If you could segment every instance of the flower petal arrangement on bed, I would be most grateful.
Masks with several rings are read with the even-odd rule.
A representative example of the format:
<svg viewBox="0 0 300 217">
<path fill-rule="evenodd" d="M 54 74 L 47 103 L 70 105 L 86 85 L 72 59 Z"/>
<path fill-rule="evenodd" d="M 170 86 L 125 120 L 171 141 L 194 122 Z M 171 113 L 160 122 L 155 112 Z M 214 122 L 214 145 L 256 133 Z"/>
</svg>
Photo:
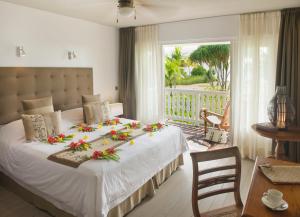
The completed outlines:
<svg viewBox="0 0 300 217">
<path fill-rule="evenodd" d="M 153 129 L 143 125 L 135 121 L 121 118 L 116 120 L 112 117 L 114 124 L 103 123 L 100 128 L 98 123 L 91 124 L 93 131 L 79 131 L 71 126 L 79 124 L 72 121 L 79 117 L 70 118 L 68 117 L 83 115 L 82 107 L 62 112 L 62 122 L 63 134 L 56 136 L 48 137 L 48 142 L 42 142 L 34 140 L 30 142 L 26 142 L 24 130 L 21 120 L 11 122 L 0 129 L 0 170 L 11 177 L 19 184 L 45 199 L 61 209 L 75 216 L 96 217 L 106 217 L 111 209 L 115 207 L 131 195 L 148 181 L 156 174 L 181 155 L 186 150 L 187 144 L 182 132 L 178 127 L 159 124 L 159 129 Z"/>
</svg>

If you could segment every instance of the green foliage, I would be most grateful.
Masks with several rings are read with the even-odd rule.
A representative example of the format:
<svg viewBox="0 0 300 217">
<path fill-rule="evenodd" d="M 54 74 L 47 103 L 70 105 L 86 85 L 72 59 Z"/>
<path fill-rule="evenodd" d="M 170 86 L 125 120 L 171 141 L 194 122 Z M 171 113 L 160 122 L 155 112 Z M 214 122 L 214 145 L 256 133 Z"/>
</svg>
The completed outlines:
<svg viewBox="0 0 300 217">
<path fill-rule="evenodd" d="M 183 78 L 176 81 L 176 84 L 179 85 L 188 85 L 202 83 L 207 83 L 208 81 L 207 77 L 205 76 L 191 76 L 189 77 Z"/>
<path fill-rule="evenodd" d="M 176 81 L 180 76 L 180 70 L 177 64 L 176 65 L 176 61 L 174 61 L 170 58 L 167 58 L 165 62 L 165 79 L 166 85 L 172 88 L 175 84 L 176 86 Z"/>
<path fill-rule="evenodd" d="M 190 59 L 194 62 L 200 64 L 207 64 L 209 67 L 210 71 L 212 75 L 215 74 L 216 76 L 218 85 L 221 86 L 222 90 L 226 90 L 228 86 L 228 84 L 227 84 L 230 73 L 229 69 L 230 69 L 229 63 L 230 53 L 230 45 L 228 44 L 219 44 L 217 45 L 206 45 L 198 47 L 190 56 Z"/>
<path fill-rule="evenodd" d="M 192 69 L 191 74 L 193 76 L 206 76 L 208 73 L 208 71 L 201 65 L 198 66 Z"/>
<path fill-rule="evenodd" d="M 182 62 L 183 54 L 182 56 L 181 48 L 177 47 L 176 47 L 174 51 L 171 55 L 170 57 L 166 57 L 165 64 L 165 79 L 166 85 L 172 88 L 172 87 L 176 85 L 176 81 L 182 77 L 186 77 L 186 74 L 183 69 Z"/>
</svg>

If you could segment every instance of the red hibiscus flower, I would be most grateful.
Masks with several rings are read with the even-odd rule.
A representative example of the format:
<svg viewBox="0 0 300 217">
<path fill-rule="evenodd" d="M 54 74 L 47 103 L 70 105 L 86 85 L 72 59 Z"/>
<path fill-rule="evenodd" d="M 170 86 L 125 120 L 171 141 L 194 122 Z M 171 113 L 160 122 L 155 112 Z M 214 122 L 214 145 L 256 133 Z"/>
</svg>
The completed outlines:
<svg viewBox="0 0 300 217">
<path fill-rule="evenodd" d="M 95 160 L 103 156 L 103 152 L 99 151 L 94 151 L 93 155 L 92 156 L 93 159 Z"/>
<path fill-rule="evenodd" d="M 58 142 L 57 138 L 50 136 L 48 138 L 48 143 L 53 144 L 57 142 Z"/>
<path fill-rule="evenodd" d="M 117 131 L 113 130 L 109 133 L 111 133 L 111 135 L 116 135 L 117 133 Z"/>
<path fill-rule="evenodd" d="M 109 148 L 105 150 L 107 151 L 106 152 L 110 154 L 114 154 L 116 152 L 114 148 Z"/>
<path fill-rule="evenodd" d="M 65 135 L 63 134 L 59 134 L 58 137 L 63 138 L 65 138 Z"/>
<path fill-rule="evenodd" d="M 120 135 L 119 136 L 119 140 L 125 140 L 126 138 L 127 137 L 123 134 L 122 134 Z"/>
<path fill-rule="evenodd" d="M 76 149 L 78 147 L 78 143 L 74 142 L 73 142 L 69 144 L 69 147 L 72 149 Z"/>
<path fill-rule="evenodd" d="M 146 128 L 147 131 L 152 131 L 152 126 L 151 125 L 147 125 Z"/>
<path fill-rule="evenodd" d="M 81 145 L 86 143 L 84 140 L 80 139 L 80 140 L 77 142 Z"/>
</svg>

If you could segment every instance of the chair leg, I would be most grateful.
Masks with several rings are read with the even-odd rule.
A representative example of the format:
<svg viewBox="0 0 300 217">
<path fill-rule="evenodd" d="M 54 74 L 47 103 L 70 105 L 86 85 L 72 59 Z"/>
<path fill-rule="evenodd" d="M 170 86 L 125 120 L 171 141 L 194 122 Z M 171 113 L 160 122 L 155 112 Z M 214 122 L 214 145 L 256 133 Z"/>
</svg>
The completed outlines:
<svg viewBox="0 0 300 217">
<path fill-rule="evenodd" d="M 207 119 L 206 121 L 207 117 L 207 110 L 202 111 L 204 112 L 204 131 L 206 137 L 207 129 Z"/>
</svg>

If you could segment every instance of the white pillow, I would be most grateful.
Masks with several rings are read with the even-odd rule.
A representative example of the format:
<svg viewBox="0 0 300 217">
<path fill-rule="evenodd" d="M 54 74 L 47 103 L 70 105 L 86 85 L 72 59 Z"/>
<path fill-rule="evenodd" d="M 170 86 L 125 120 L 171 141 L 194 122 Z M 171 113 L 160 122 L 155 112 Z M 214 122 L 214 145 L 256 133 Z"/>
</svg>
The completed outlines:
<svg viewBox="0 0 300 217">
<path fill-rule="evenodd" d="M 24 127 L 21 118 L 20 120 L 14 121 L 7 124 L 1 126 L 0 131 L 0 148 L 1 150 L 1 146 L 8 145 L 17 144 L 21 144 L 26 142 Z"/>
<path fill-rule="evenodd" d="M 101 106 L 102 112 L 102 117 L 104 121 L 109 120 L 110 120 L 114 117 L 111 115 L 111 112 L 110 105 L 108 101 L 104 101 L 103 103 L 102 101 L 102 108 Z"/>
<path fill-rule="evenodd" d="M 216 143 L 220 143 L 222 144 L 227 143 L 228 137 L 228 132 L 216 129 L 209 129 L 206 135 L 205 140 L 211 141 Z"/>
<path fill-rule="evenodd" d="M 63 121 L 64 120 L 70 122 L 74 124 L 81 123 L 83 123 L 83 108 L 81 107 L 79 108 L 73 109 L 64 111 L 61 113 Z"/>
<path fill-rule="evenodd" d="M 83 120 L 83 109 L 81 106 L 80 108 L 72 109 L 61 112 L 62 122 L 61 121 L 62 127 L 62 131 L 66 131 L 67 130 L 71 127 L 75 125 L 76 124 L 85 122 Z"/>
</svg>

